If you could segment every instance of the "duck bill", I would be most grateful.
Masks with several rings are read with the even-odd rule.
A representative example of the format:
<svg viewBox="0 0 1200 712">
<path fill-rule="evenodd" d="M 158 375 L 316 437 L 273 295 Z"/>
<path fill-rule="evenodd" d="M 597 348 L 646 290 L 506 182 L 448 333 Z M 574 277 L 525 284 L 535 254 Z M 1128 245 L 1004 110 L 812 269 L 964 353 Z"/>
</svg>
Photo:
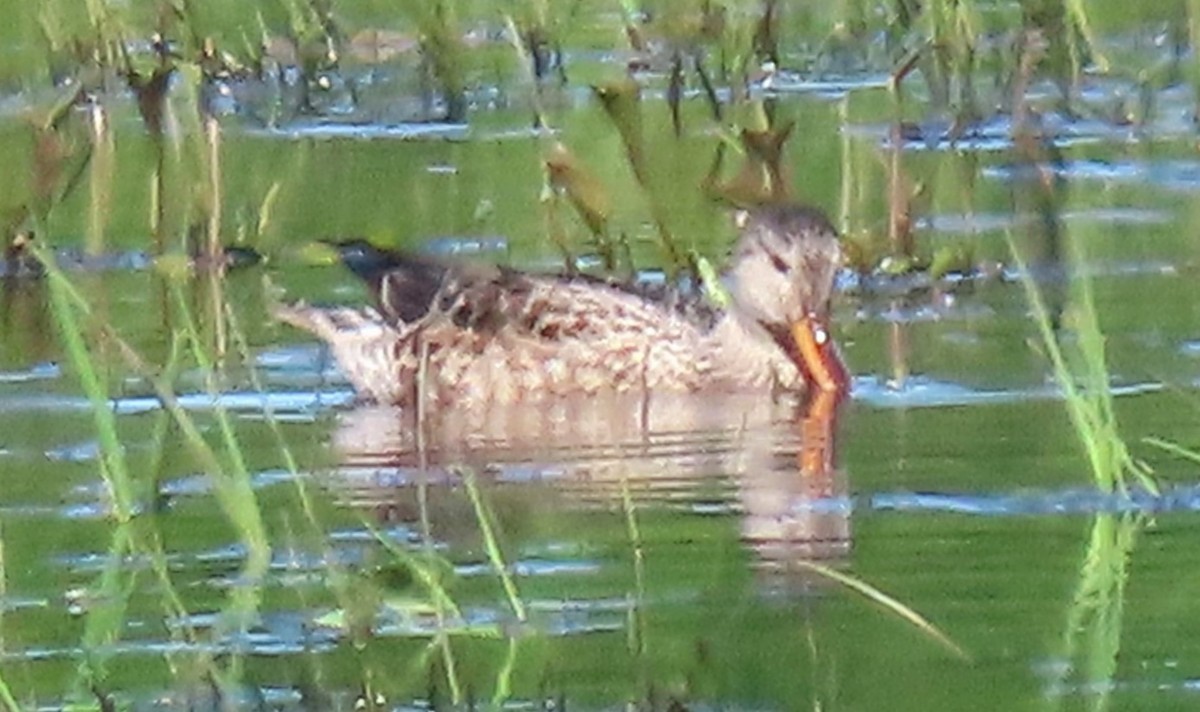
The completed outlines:
<svg viewBox="0 0 1200 712">
<path fill-rule="evenodd" d="M 811 314 L 802 318 L 792 326 L 791 332 L 799 357 L 798 365 L 807 381 L 822 391 L 834 391 L 841 392 L 847 389 L 849 381 L 848 374 L 830 334 L 827 321 L 820 317 Z"/>
</svg>

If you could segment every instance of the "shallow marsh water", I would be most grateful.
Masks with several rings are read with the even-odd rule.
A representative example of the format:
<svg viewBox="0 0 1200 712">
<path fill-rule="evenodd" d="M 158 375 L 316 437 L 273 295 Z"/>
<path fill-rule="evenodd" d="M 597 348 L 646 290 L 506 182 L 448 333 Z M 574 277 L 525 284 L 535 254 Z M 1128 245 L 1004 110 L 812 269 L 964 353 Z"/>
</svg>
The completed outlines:
<svg viewBox="0 0 1200 712">
<path fill-rule="evenodd" d="M 440 441 L 417 446 L 414 426 L 385 409 L 358 407 L 317 344 L 269 319 L 272 299 L 358 303 L 363 289 L 342 269 L 307 264 L 303 244 L 339 234 L 441 252 L 473 252 L 542 270 L 559 265 L 539 202 L 544 144 L 523 108 L 478 108 L 465 128 L 296 122 L 265 129 L 242 115 L 225 118 L 222 151 L 225 234 L 246 230 L 273 189 L 272 218 L 256 244 L 271 260 L 222 277 L 180 276 L 146 255 L 147 157 L 153 149 L 128 106 L 116 105 L 120 137 L 104 246 L 95 262 L 59 257 L 91 305 L 152 364 L 165 364 L 181 316 L 177 288 L 214 344 L 223 338 L 210 304 L 228 305 L 250 350 L 244 361 L 227 337 L 228 362 L 214 397 L 198 369 L 184 370 L 173 385 L 207 437 L 219 441 L 218 407 L 228 408 L 271 547 L 262 575 L 249 572 L 245 537 L 146 382 L 111 353 L 93 352 L 108 377 L 123 450 L 138 479 L 156 483 L 133 527 L 141 548 L 116 563 L 107 555 L 117 538 L 91 406 L 62 350 L 43 279 L 11 276 L 0 294 L 0 563 L 0 670 L 24 704 L 90 699 L 76 676 L 81 659 L 101 660 L 107 691 L 131 707 L 351 709 L 362 695 L 387 709 L 476 703 L 597 709 L 624 705 L 791 709 L 1193 708 L 1200 674 L 1194 545 L 1200 521 L 1196 466 L 1140 442 L 1144 436 L 1195 444 L 1200 331 L 1195 223 L 1200 166 L 1183 119 L 1195 97 L 1164 91 L 1146 128 L 1062 119 L 1062 226 L 1085 248 L 1125 435 L 1164 481 L 1164 496 L 1125 499 L 1097 494 L 1012 271 L 931 286 L 847 277 L 837 303 L 837 334 L 855 376 L 852 398 L 838 412 L 833 467 L 816 478 L 795 473 L 805 442 L 786 407 L 748 417 L 722 402 L 723 421 L 615 437 L 604 426 L 561 417 L 552 443 L 539 422 L 531 439 L 449 420 Z M 784 84 L 774 98 L 779 116 L 803 127 L 786 147 L 799 195 L 826 209 L 847 232 L 886 225 L 884 169 L 889 103 L 874 73 L 859 82 Z M 999 119 L 957 146 L 914 140 L 904 153 L 907 170 L 933 195 L 917 222 L 922 250 L 962 243 L 978 264 L 1010 263 L 1006 234 L 1033 251 L 1040 245 L 1019 198 L 1026 176 Z M 672 179 L 665 217 L 691 248 L 719 260 L 733 230 L 697 189 L 717 143 L 699 100 L 685 102 L 685 137 L 674 139 L 664 103 L 651 99 L 643 106 L 656 168 Z M 643 194 L 630 178 L 619 136 L 585 93 L 565 92 L 550 123 L 613 193 L 613 224 L 628 234 L 641 265 L 659 258 Z M 967 653 L 965 658 L 804 563 L 812 560 L 875 586 L 926 617 Z M 85 645 L 106 571 L 129 573 L 119 635 Z M 86 191 L 70 196 L 46 225 L 57 245 L 82 245 L 90 224 Z M 519 595 L 513 604 L 489 562 L 482 521 L 491 521 Z M 1067 299 L 1063 266 L 1043 258 L 1036 273 L 1046 294 Z M 1099 106 L 1134 90 L 1130 84 L 1095 79 L 1081 95 Z M 29 150 L 25 126 L 14 119 L 0 138 L 12 156 Z M 459 612 L 432 607 L 424 575 L 444 582 Z M 161 562 L 183 607 L 176 610 L 153 569 Z M 217 681 L 199 660 L 211 657 L 228 676 Z M 242 595 L 254 600 L 250 615 L 230 602 Z"/>
</svg>

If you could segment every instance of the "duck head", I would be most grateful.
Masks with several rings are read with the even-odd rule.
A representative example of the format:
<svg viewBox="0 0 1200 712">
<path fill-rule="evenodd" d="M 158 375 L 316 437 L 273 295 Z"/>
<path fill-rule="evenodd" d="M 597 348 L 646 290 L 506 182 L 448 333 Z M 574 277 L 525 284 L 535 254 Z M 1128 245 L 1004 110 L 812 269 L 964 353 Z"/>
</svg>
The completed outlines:
<svg viewBox="0 0 1200 712">
<path fill-rule="evenodd" d="M 848 376 L 829 329 L 830 306 L 836 273 L 842 262 L 841 248 L 836 231 L 825 216 L 816 209 L 794 205 L 772 205 L 739 212 L 737 218 L 740 235 L 727 276 L 733 309 L 762 326 L 797 365 L 807 382 L 822 390 L 841 391 L 848 386 Z"/>
</svg>

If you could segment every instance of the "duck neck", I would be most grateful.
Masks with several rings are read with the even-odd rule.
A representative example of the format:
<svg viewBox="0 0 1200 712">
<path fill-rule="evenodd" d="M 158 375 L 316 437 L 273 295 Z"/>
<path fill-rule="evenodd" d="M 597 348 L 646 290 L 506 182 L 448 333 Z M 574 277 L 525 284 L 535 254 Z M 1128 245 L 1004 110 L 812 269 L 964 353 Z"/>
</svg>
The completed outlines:
<svg viewBox="0 0 1200 712">
<path fill-rule="evenodd" d="M 728 310 L 716 323 L 710 335 L 713 343 L 714 367 L 718 380 L 734 385 L 758 388 L 765 387 L 777 387 L 788 390 L 795 390 L 803 387 L 803 379 L 793 359 L 782 347 L 770 329 L 735 307 Z"/>
</svg>

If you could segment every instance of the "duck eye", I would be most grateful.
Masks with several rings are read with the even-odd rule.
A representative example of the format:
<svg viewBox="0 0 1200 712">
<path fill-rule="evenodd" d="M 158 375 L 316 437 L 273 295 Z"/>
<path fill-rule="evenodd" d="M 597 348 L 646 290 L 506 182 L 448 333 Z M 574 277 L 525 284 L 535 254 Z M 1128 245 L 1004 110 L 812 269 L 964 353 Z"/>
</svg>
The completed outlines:
<svg viewBox="0 0 1200 712">
<path fill-rule="evenodd" d="M 781 274 L 785 274 L 790 270 L 785 260 L 778 255 L 773 253 L 768 253 L 768 255 L 774 268 Z"/>
</svg>

